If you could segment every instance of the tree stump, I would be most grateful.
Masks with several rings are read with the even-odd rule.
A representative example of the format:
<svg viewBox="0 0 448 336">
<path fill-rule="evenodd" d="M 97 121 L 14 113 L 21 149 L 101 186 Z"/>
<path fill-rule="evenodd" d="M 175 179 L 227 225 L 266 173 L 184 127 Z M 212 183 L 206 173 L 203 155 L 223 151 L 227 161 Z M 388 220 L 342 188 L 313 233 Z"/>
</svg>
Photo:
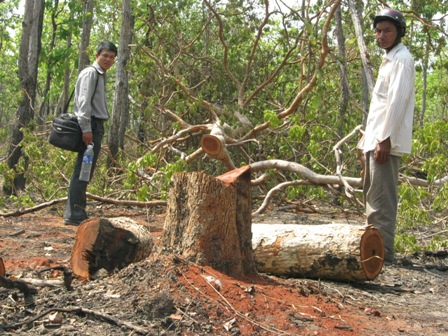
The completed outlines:
<svg viewBox="0 0 448 336">
<path fill-rule="evenodd" d="M 382 237 L 379 231 L 371 226 L 357 226 L 345 224 L 310 225 L 278 224 L 252 224 L 253 237 L 252 244 L 258 271 L 279 276 L 314 278 L 322 278 L 338 280 L 372 280 L 379 274 L 383 266 L 384 250 Z"/>
<path fill-rule="evenodd" d="M 121 217 L 107 219 L 101 218 L 94 218 L 84 221 L 78 228 L 76 235 L 75 243 L 71 255 L 71 265 L 74 273 L 79 276 L 85 278 L 91 278 L 99 269 L 105 269 L 110 273 L 116 269 L 121 269 L 128 265 L 142 260 L 149 256 L 153 246 L 153 242 L 151 234 L 146 227 L 137 223 L 130 218 Z"/>
<path fill-rule="evenodd" d="M 180 255 L 191 261 L 201 265 L 208 265 L 226 274 L 237 276 L 255 274 L 256 270 L 251 243 L 251 205 L 250 168 L 246 166 L 215 178 L 199 172 L 178 173 L 173 175 L 168 195 L 167 212 L 162 239 L 162 244 L 166 252 Z"/>
</svg>

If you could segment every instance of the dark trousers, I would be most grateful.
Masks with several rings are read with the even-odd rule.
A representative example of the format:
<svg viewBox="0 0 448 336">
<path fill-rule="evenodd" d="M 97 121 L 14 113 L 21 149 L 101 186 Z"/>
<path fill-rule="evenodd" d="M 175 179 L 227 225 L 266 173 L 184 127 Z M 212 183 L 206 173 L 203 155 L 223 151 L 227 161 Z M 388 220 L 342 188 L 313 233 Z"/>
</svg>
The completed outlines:
<svg viewBox="0 0 448 336">
<path fill-rule="evenodd" d="M 79 152 L 76 161 L 74 171 L 71 178 L 69 189 L 67 202 L 63 217 L 65 221 L 71 221 L 69 222 L 79 223 L 88 218 L 87 214 L 85 210 L 86 206 L 86 193 L 88 182 L 79 180 L 83 156 L 84 152 Z M 94 148 L 93 146 L 94 156 L 90 178 L 91 180 L 101 148 L 102 139 L 104 134 L 104 121 L 99 119 L 92 118 L 91 122 Z"/>
</svg>

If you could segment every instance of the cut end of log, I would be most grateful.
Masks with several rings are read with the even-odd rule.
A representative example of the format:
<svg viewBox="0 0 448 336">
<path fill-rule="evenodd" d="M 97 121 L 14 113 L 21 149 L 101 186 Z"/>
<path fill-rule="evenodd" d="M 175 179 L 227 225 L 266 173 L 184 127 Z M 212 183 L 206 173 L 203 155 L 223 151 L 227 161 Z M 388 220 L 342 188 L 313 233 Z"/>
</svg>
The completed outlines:
<svg viewBox="0 0 448 336">
<path fill-rule="evenodd" d="M 0 276 L 5 276 L 6 272 L 6 270 L 2 259 L 0 256 Z"/>
<path fill-rule="evenodd" d="M 120 269 L 134 262 L 137 262 L 149 256 L 153 246 L 151 234 L 147 228 L 126 217 L 120 217 L 107 219 L 97 218 L 92 218 L 85 221 L 80 225 L 77 231 L 75 243 L 71 255 L 71 265 L 74 273 L 83 278 L 90 278 L 99 270 L 104 269 L 110 273 L 116 269 Z"/>
<path fill-rule="evenodd" d="M 222 151 L 222 144 L 221 142 L 216 136 L 208 134 L 209 135 L 204 135 L 201 139 L 201 146 L 204 151 L 209 155 L 213 157 L 214 156 L 218 156 Z"/>
<path fill-rule="evenodd" d="M 384 261 L 384 245 L 382 237 L 378 230 L 368 225 L 361 239 L 360 244 L 360 255 L 362 267 L 364 271 L 367 280 L 373 280 L 378 276 L 382 269 Z"/>
</svg>

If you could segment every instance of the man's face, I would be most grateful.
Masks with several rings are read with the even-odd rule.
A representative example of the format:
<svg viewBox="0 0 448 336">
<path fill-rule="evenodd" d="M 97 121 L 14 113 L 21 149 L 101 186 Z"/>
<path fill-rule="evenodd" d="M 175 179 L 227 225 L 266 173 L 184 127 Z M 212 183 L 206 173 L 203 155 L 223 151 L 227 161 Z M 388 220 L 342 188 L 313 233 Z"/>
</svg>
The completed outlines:
<svg viewBox="0 0 448 336">
<path fill-rule="evenodd" d="M 103 49 L 100 54 L 96 54 L 96 61 L 105 72 L 115 63 L 116 54 L 113 52 Z"/>
<path fill-rule="evenodd" d="M 375 29 L 375 33 L 377 41 L 377 42 L 380 48 L 384 49 L 389 50 L 393 47 L 398 36 L 398 32 L 396 26 L 391 22 L 386 20 L 378 23 L 377 24 Z"/>
</svg>

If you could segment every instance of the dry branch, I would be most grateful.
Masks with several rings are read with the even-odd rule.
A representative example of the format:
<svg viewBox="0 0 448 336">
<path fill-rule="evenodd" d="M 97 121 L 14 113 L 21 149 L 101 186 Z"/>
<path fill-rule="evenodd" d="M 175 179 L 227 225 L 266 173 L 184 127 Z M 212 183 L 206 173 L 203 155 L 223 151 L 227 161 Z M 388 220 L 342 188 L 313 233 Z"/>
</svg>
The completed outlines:
<svg viewBox="0 0 448 336">
<path fill-rule="evenodd" d="M 35 294 L 37 294 L 37 290 L 34 287 L 30 286 L 23 281 L 21 280 L 12 280 L 7 278 L 3 276 L 0 276 L 0 287 L 3 287 L 9 289 L 17 289 L 22 292 L 25 296 L 29 296 Z"/>
<path fill-rule="evenodd" d="M 229 171 L 236 168 L 234 164 L 231 159 L 226 147 L 226 135 L 223 129 L 217 122 L 213 127 L 209 135 L 204 135 L 201 140 L 201 146 L 204 151 L 210 157 L 221 161 L 226 167 Z"/>
<path fill-rule="evenodd" d="M 308 180 L 313 184 L 320 185 L 324 185 L 328 184 L 333 185 L 340 185 L 341 183 L 339 176 L 335 176 L 327 175 L 317 174 L 308 168 L 300 164 L 283 160 L 267 160 L 253 163 L 250 165 L 252 172 L 262 171 L 270 169 L 277 169 L 284 170 L 297 173 L 304 179 Z M 346 177 L 345 179 L 347 183 L 351 186 L 361 186 L 362 182 L 361 178 Z"/>
<path fill-rule="evenodd" d="M 123 321 L 111 315 L 93 310 L 80 307 L 74 307 L 72 308 L 52 308 L 45 311 L 32 318 L 29 319 L 22 322 L 8 325 L 1 325 L 0 323 L 0 328 L 7 330 L 11 330 L 16 329 L 23 325 L 31 323 L 53 312 L 60 312 L 71 313 L 92 315 L 96 317 L 99 317 L 104 320 L 118 326 L 122 326 L 139 333 L 149 335 L 151 331 L 141 327 L 125 321 Z"/>
<path fill-rule="evenodd" d="M 40 287 L 58 287 L 63 286 L 65 285 L 63 280 L 59 280 L 53 279 L 48 280 L 29 278 L 21 278 L 20 280 L 25 283 L 33 286 Z"/>
<path fill-rule="evenodd" d="M 166 206 L 166 201 L 154 201 L 144 202 L 124 200 L 118 200 L 110 198 L 98 196 L 93 194 L 87 193 L 87 198 L 101 202 L 106 203 L 123 206 L 132 206 L 144 208 L 148 207 L 161 206 Z M 66 197 L 50 201 L 39 204 L 35 206 L 29 208 L 21 209 L 7 213 L 0 213 L 0 217 L 14 217 L 38 211 L 51 206 L 62 203 L 66 202 L 67 198 Z"/>
</svg>

